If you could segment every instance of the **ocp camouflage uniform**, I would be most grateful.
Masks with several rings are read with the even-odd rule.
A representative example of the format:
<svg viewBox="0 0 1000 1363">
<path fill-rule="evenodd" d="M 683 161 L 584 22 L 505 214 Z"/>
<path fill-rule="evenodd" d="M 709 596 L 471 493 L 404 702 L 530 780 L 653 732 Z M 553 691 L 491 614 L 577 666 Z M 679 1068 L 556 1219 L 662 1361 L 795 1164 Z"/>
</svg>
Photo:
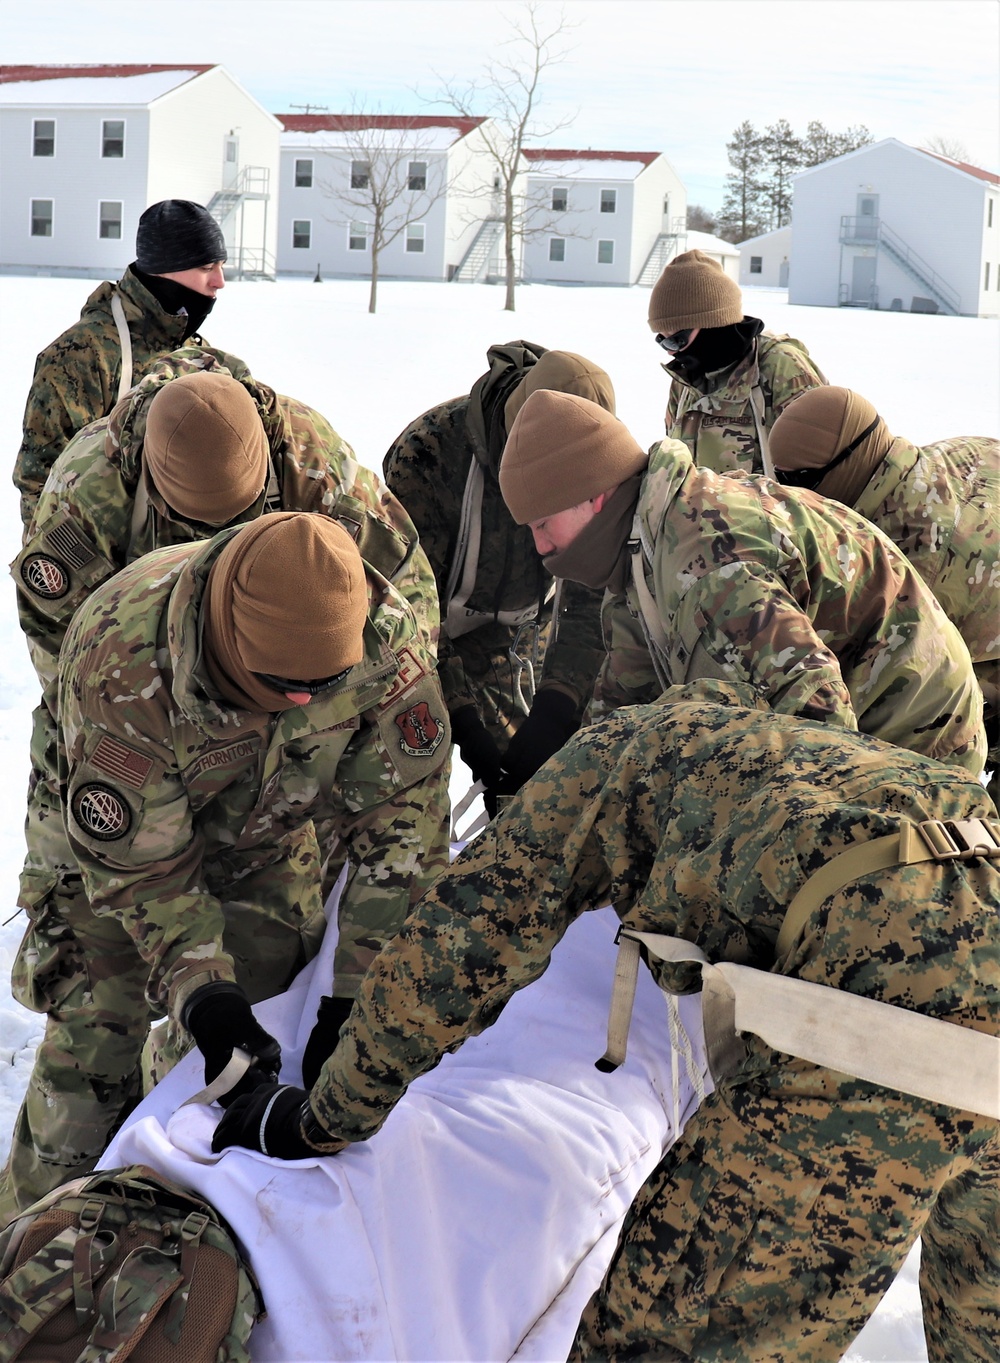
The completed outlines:
<svg viewBox="0 0 1000 1363">
<path fill-rule="evenodd" d="M 177 377 L 202 370 L 230 376 L 242 384 L 254 400 L 269 443 L 271 475 L 265 493 L 232 523 L 245 523 L 270 510 L 303 510 L 331 516 L 353 536 L 364 559 L 405 598 L 422 651 L 433 656 L 439 629 L 435 581 L 412 523 L 398 501 L 373 473 L 360 465 L 352 449 L 319 412 L 254 380 L 242 360 L 220 351 L 190 345 L 158 360 L 110 416 L 82 429 L 54 464 L 40 497 L 24 549 L 13 564 L 20 618 L 44 695 L 33 717 L 25 860 L 18 901 L 30 920 L 14 966 L 12 986 L 15 997 L 30 1009 L 40 1005 L 35 973 L 52 974 L 55 961 L 64 957 L 59 986 L 66 989 L 76 955 L 67 923 L 68 903 L 83 893 L 64 825 L 56 757 L 56 681 L 59 650 L 73 613 L 103 581 L 152 549 L 208 539 L 218 528 L 174 516 L 144 471 L 143 448 L 148 407 L 162 387 Z M 324 861 L 336 843 L 331 827 L 318 829 Z M 331 857 L 324 880 L 327 888 L 340 868 L 336 857 Z"/>
<path fill-rule="evenodd" d="M 130 565 L 94 592 L 75 614 L 60 657 L 60 759 L 70 842 L 84 891 L 63 907 L 72 942 L 69 958 L 34 963 L 35 1007 L 50 1014 L 15 1131 L 0 1214 L 93 1165 L 139 1087 L 137 1066 L 151 1020 L 178 1017 L 189 994 L 210 981 L 236 979 L 253 1002 L 283 990 L 316 948 L 325 926 L 315 837 L 302 835 L 312 821 L 333 827 L 346 848 L 349 874 L 340 901 L 333 993 L 350 998 L 374 956 L 448 859 L 447 716 L 434 671 L 434 657 L 405 600 L 382 575 L 366 564 L 370 602 L 363 660 L 335 690 L 277 715 L 255 714 L 210 700 L 201 674 L 200 609 L 209 569 L 238 526 L 205 543 L 164 548 Z"/>
<path fill-rule="evenodd" d="M 608 655 L 595 692 L 594 715 L 619 705 L 652 700 L 667 685 L 709 677 L 750 683 L 777 711 L 853 728 L 979 774 L 985 759 L 981 695 L 967 647 L 924 582 L 889 539 L 857 513 L 802 489 L 790 489 L 754 476 L 721 476 L 698 468 L 682 445 L 666 440 L 653 448 L 637 506 L 645 578 L 665 638 L 661 647 L 649 634 L 631 576 L 624 592 L 608 593 L 603 606 Z"/>
<path fill-rule="evenodd" d="M 1000 761 L 996 733 L 1000 718 L 1000 440 L 984 437 L 958 437 L 919 447 L 898 436 L 854 504 L 857 511 L 882 530 L 903 551 L 932 591 L 968 646 L 983 694 L 994 771 Z"/>
<path fill-rule="evenodd" d="M 590 695 L 603 654 L 600 626 L 600 594 L 568 581 L 560 585 L 557 621 L 552 622 L 554 579 L 544 568 L 528 528 L 515 525 L 505 507 L 496 478 L 500 452 L 492 459 L 475 438 L 469 424 L 473 399 L 466 395 L 431 408 L 407 427 L 389 449 L 383 464 L 384 478 L 413 519 L 435 575 L 441 604 L 442 626 L 438 657 L 442 688 L 450 713 L 472 704 L 497 742 L 504 748 L 531 705 L 532 690 L 528 673 L 521 673 L 509 655 L 522 622 L 526 627 L 519 652 L 528 656 L 532 621 L 539 622 L 539 657 L 545 656 L 534 682 L 562 690 L 576 701 L 580 712 Z M 470 468 L 478 459 L 484 474 L 481 519 L 481 542 L 474 588 L 465 604 L 463 624 L 449 628 L 447 621 L 449 575 L 456 557 L 462 518 L 463 497 Z M 518 623 L 505 623 L 493 618 L 498 611 L 513 613 Z"/>
<path fill-rule="evenodd" d="M 568 925 L 583 912 L 610 902 L 627 928 L 680 936 L 715 961 L 732 961 L 862 995 L 995 1036 L 1000 1024 L 1000 956 L 996 936 L 1000 874 L 997 861 L 932 861 L 863 875 L 827 897 L 805 921 L 789 952 L 775 960 L 776 938 L 788 906 L 806 878 L 846 848 L 897 831 L 902 821 L 995 816 L 986 792 L 961 772 L 856 733 L 771 713 L 749 687 L 704 681 L 670 690 L 657 705 L 630 709 L 576 734 L 434 885 L 369 970 L 346 1028 L 310 1096 L 312 1111 L 333 1142 L 364 1140 L 378 1130 L 409 1084 L 465 1039 L 491 1025 L 514 992 L 539 977 Z M 873 1310 L 918 1236 L 923 1236 L 921 1283 L 929 1357 L 937 1363 L 992 1363 L 1000 1346 L 1000 1132 L 996 1121 L 902 1094 L 771 1051 L 758 1037 L 745 1033 L 746 1057 L 707 1098 L 635 1199 L 605 1281 L 585 1311 L 572 1357 L 836 1363 Z M 691 966 L 659 967 L 672 990 L 696 988 Z"/>
<path fill-rule="evenodd" d="M 131 340 L 133 382 L 138 382 L 154 360 L 182 344 L 189 319 L 185 314 L 169 314 L 129 267 L 116 285 L 104 281 L 89 297 L 78 320 L 38 355 L 24 415 L 22 441 L 12 478 L 21 495 L 21 518 L 26 531 L 50 467 L 74 435 L 87 424 L 109 413 L 117 400 L 121 368 L 121 343 L 110 305 L 115 294 L 120 297 Z"/>
<path fill-rule="evenodd" d="M 752 403 L 753 388 L 760 387 L 763 401 L 763 427 L 768 432 L 785 406 L 804 391 L 827 382 L 802 342 L 790 336 L 763 331 L 746 358 L 737 364 L 718 387 L 710 387 L 718 378 L 710 373 L 701 387 L 692 386 L 670 363 L 662 366 L 672 377 L 665 418 L 666 437 L 684 442 L 698 466 L 720 473 L 735 471 L 763 472 L 763 463 Z"/>
</svg>

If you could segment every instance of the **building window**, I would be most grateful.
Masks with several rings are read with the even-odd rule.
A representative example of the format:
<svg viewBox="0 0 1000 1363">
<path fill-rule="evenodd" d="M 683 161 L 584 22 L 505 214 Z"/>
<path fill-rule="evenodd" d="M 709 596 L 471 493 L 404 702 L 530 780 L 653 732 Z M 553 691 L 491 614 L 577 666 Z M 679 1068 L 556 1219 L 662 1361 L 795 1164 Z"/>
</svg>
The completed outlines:
<svg viewBox="0 0 1000 1363">
<path fill-rule="evenodd" d="M 405 249 L 407 253 L 423 253 L 425 244 L 425 224 L 409 224 L 406 230 L 406 240 Z"/>
<path fill-rule="evenodd" d="M 597 263 L 602 264 L 614 264 L 614 241 L 610 240 L 598 240 Z"/>
<path fill-rule="evenodd" d="M 121 120 L 104 120 L 102 124 L 102 158 L 120 159 L 124 157 L 125 122 Z"/>
<path fill-rule="evenodd" d="M 294 169 L 294 187 L 313 187 L 313 159 L 296 159 Z"/>
<path fill-rule="evenodd" d="M 601 213 L 616 213 L 617 191 L 613 189 L 601 190 L 600 203 L 600 209 Z"/>
<path fill-rule="evenodd" d="M 311 220 L 293 220 L 292 227 L 292 245 L 294 249 L 309 249 L 311 244 Z"/>
<path fill-rule="evenodd" d="M 990 263 L 986 261 L 985 265 L 984 290 L 988 290 L 990 282 Z"/>
<path fill-rule="evenodd" d="M 351 169 L 350 188 L 355 189 L 365 189 L 369 187 L 370 173 L 370 163 L 366 161 L 351 161 Z"/>
<path fill-rule="evenodd" d="M 549 255 L 548 257 L 550 262 L 565 262 L 565 239 L 557 238 L 551 238 L 549 241 Z"/>
<path fill-rule="evenodd" d="M 566 187 L 557 187 L 552 189 L 551 202 L 551 210 L 554 212 L 563 212 L 567 211 L 568 199 L 568 191 Z"/>
<path fill-rule="evenodd" d="M 427 164 L 423 161 L 410 161 L 408 169 L 408 177 L 407 188 L 411 191 L 426 191 L 426 176 Z"/>
<path fill-rule="evenodd" d="M 120 240 L 122 235 L 122 203 L 118 201 L 101 201 L 99 207 L 99 237 L 103 239 Z"/>
<path fill-rule="evenodd" d="M 349 250 L 356 251 L 363 251 L 367 249 L 367 228 L 365 224 L 361 223 L 351 223 L 349 230 Z"/>
<path fill-rule="evenodd" d="M 32 153 L 34 157 L 55 157 L 55 120 L 43 120 L 39 119 L 33 121 L 33 149 Z"/>
<path fill-rule="evenodd" d="M 749 272 L 752 274 L 762 274 L 762 257 L 751 255 L 750 259 Z"/>
<path fill-rule="evenodd" d="M 53 233 L 53 200 L 31 200 L 31 236 L 36 237 L 51 237 Z"/>
</svg>

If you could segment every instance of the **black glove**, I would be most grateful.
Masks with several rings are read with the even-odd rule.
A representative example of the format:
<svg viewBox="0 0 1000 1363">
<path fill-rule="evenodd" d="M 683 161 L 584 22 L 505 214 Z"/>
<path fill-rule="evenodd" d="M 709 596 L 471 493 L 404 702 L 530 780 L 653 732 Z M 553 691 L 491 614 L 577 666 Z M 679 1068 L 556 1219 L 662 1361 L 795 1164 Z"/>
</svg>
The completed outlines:
<svg viewBox="0 0 1000 1363">
<path fill-rule="evenodd" d="M 345 998 L 323 996 L 320 1001 L 316 1022 L 311 1032 L 304 1051 L 301 1065 L 303 1081 L 309 1090 L 313 1087 L 324 1064 L 335 1048 L 342 1028 L 352 1009 L 353 1001 Z"/>
<path fill-rule="evenodd" d="M 452 738 L 459 748 L 462 758 L 469 767 L 475 780 L 482 781 L 487 788 L 496 787 L 502 776 L 500 751 L 494 739 L 487 729 L 474 706 L 465 704 L 451 715 Z"/>
<path fill-rule="evenodd" d="M 195 990 L 184 1009 L 183 1024 L 192 1035 L 205 1060 L 205 1079 L 208 1084 L 221 1073 L 231 1058 L 234 1048 L 240 1048 L 252 1057 L 253 1064 L 236 1086 L 218 1100 L 225 1108 L 240 1095 L 250 1093 L 261 1084 L 275 1082 L 280 1071 L 281 1055 L 279 1043 L 260 1026 L 242 989 L 233 982 L 214 981 Z"/>
<path fill-rule="evenodd" d="M 302 1132 L 303 1119 L 308 1116 L 314 1124 L 306 1090 L 290 1086 L 270 1083 L 258 1087 L 254 1092 L 241 1095 L 232 1102 L 220 1121 L 213 1136 L 212 1151 L 218 1154 L 228 1146 L 237 1145 L 281 1159 L 292 1160 L 312 1158 L 321 1153 L 308 1143 Z"/>
<path fill-rule="evenodd" d="M 543 763 L 558 750 L 577 729 L 578 703 L 564 692 L 553 689 L 541 689 L 536 693 L 529 712 L 510 741 L 501 761 L 504 775 L 498 787 L 498 794 L 511 795 L 536 773 Z"/>
</svg>

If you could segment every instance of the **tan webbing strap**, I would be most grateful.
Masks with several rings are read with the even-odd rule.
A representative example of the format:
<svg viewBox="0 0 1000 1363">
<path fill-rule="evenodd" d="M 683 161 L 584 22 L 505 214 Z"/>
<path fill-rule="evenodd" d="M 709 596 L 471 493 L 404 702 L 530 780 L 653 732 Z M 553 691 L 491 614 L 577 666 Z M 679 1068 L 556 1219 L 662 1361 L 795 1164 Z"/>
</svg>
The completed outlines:
<svg viewBox="0 0 1000 1363">
<path fill-rule="evenodd" d="M 975 819 L 950 821 L 928 820 L 918 824 L 903 822 L 898 833 L 855 845 L 834 857 L 805 881 L 789 905 L 776 942 L 775 959 L 780 962 L 797 940 L 808 917 L 829 897 L 854 880 L 880 870 L 932 860 L 970 859 L 975 856 L 1000 858 L 1000 821 Z"/>
<path fill-rule="evenodd" d="M 234 1048 L 230 1060 L 218 1076 L 202 1089 L 187 1099 L 181 1106 L 196 1104 L 211 1104 L 228 1093 L 239 1082 L 249 1069 L 253 1059 L 242 1049 Z"/>
<path fill-rule="evenodd" d="M 603 1072 L 609 1072 L 617 1068 L 625 1059 L 628 1033 L 634 1004 L 641 950 L 639 942 L 623 930 L 619 934 L 619 949 L 617 955 L 609 1014 L 606 1052 L 596 1063 L 596 1067 Z"/>
<path fill-rule="evenodd" d="M 482 506 L 484 482 L 484 471 L 478 460 L 472 458 L 463 495 L 459 530 L 455 553 L 445 591 L 443 624 L 448 637 L 455 638 L 472 627 L 463 617 L 462 610 L 475 586 L 481 540 Z"/>
<path fill-rule="evenodd" d="M 1000 1120 L 1000 1038 L 831 987 L 731 963 L 710 964 L 700 949 L 682 939 L 621 929 L 621 944 L 631 937 L 652 955 L 667 962 L 697 962 L 702 968 L 704 1022 L 710 1068 L 717 1079 L 731 1072 L 741 1048 L 737 1032 L 752 1032 L 773 1049 L 845 1075 L 958 1109 Z"/>
<path fill-rule="evenodd" d="M 771 479 L 775 479 L 775 472 L 769 446 L 769 439 L 765 424 L 765 401 L 762 388 L 759 382 L 751 388 L 750 403 L 761 453 L 763 472 L 765 476 Z"/>
<path fill-rule="evenodd" d="M 116 289 L 112 296 L 111 303 L 112 315 L 118 331 L 121 351 L 121 372 L 116 402 L 121 401 L 132 385 L 133 364 L 131 339 L 120 296 Z"/>
</svg>

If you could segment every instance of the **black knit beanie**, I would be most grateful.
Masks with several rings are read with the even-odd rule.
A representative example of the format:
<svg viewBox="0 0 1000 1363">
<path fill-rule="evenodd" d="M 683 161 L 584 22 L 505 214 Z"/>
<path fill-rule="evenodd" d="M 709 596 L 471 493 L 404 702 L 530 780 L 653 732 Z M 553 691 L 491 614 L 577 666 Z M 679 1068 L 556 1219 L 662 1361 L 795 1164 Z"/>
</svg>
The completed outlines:
<svg viewBox="0 0 1000 1363">
<path fill-rule="evenodd" d="M 225 241 L 219 225 L 203 206 L 187 200 L 171 199 L 151 205 L 140 217 L 136 241 L 136 264 L 141 271 L 154 275 L 177 272 L 228 259 Z"/>
</svg>

